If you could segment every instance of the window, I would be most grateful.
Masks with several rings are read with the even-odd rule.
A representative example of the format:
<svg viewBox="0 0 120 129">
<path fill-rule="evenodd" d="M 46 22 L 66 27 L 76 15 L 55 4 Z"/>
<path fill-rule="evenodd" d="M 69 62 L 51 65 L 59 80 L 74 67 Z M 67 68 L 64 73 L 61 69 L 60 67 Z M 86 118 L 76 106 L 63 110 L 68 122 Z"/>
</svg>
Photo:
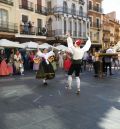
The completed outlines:
<svg viewBox="0 0 120 129">
<path fill-rule="evenodd" d="M 72 6 L 71 11 L 72 15 L 76 15 L 76 9 L 75 4 L 72 4 Z"/>
<path fill-rule="evenodd" d="M 42 19 L 37 19 L 37 21 L 38 33 L 40 33 L 42 29 Z"/>
<path fill-rule="evenodd" d="M 79 36 L 82 36 L 82 26 L 80 21 L 79 26 Z"/>
<path fill-rule="evenodd" d="M 89 9 L 92 9 L 92 3 L 93 2 L 89 1 Z"/>
<path fill-rule="evenodd" d="M 26 9 L 27 9 L 28 5 L 28 1 L 26 0 L 22 0 L 22 7 Z"/>
<path fill-rule="evenodd" d="M 99 13 L 100 9 L 100 5 L 98 4 L 96 4 L 96 11 L 98 11 Z"/>
<path fill-rule="evenodd" d="M 98 27 L 99 29 L 100 25 L 100 21 L 97 17 L 96 22 L 96 27 Z"/>
<path fill-rule="evenodd" d="M 70 36 L 72 33 L 72 22 L 70 20 Z"/>
<path fill-rule="evenodd" d="M 42 5 L 42 0 L 37 0 L 37 4 L 40 5 Z"/>
<path fill-rule="evenodd" d="M 28 22 L 28 16 L 24 15 L 22 15 L 22 22 L 24 23 Z"/>
<path fill-rule="evenodd" d="M 7 28 L 8 26 L 8 11 L 3 9 L 0 9 L 0 27 Z"/>
<path fill-rule="evenodd" d="M 63 11 L 64 13 L 68 13 L 68 7 L 66 2 L 64 0 L 63 7 Z"/>
<path fill-rule="evenodd" d="M 64 34 L 66 34 L 66 18 L 64 21 Z"/>
<path fill-rule="evenodd" d="M 74 26 L 75 24 L 75 36 L 77 36 L 77 23 L 75 22 Z"/>
<path fill-rule="evenodd" d="M 83 16 L 83 7 L 80 6 L 79 13 L 80 16 Z"/>
<path fill-rule="evenodd" d="M 52 5 L 51 1 L 50 1 L 48 2 L 47 3 L 47 8 L 49 13 L 51 13 Z"/>
<path fill-rule="evenodd" d="M 0 22 L 5 22 L 3 23 L 8 22 L 8 11 L 3 9 L 0 9 Z"/>
</svg>

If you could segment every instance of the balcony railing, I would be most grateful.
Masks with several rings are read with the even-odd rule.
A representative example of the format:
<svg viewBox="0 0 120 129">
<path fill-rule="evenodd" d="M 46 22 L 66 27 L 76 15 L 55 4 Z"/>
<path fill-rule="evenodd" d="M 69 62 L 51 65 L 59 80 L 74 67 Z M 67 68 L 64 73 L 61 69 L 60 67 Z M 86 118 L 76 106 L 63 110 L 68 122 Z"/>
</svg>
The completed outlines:
<svg viewBox="0 0 120 129">
<path fill-rule="evenodd" d="M 80 30 L 78 33 L 79 38 L 80 37 L 82 37 L 82 32 Z"/>
<path fill-rule="evenodd" d="M 33 3 L 28 1 L 25 3 L 24 4 L 22 0 L 20 0 L 19 8 L 21 9 L 25 9 L 31 11 L 33 11 L 34 10 L 33 5 Z"/>
<path fill-rule="evenodd" d="M 7 4 L 13 6 L 13 1 L 11 0 L 0 0 L 1 3 Z"/>
<path fill-rule="evenodd" d="M 43 15 L 47 15 L 47 11 L 46 7 L 44 7 L 40 5 L 36 4 L 38 5 L 35 5 L 35 12 Z"/>
<path fill-rule="evenodd" d="M 106 28 L 103 28 L 103 31 L 106 32 L 110 33 L 110 30 Z"/>
<path fill-rule="evenodd" d="M 18 32 L 18 28 L 17 24 L 6 22 L 1 22 L 0 20 L 0 32 L 6 32 L 13 33 L 17 33 Z"/>
<path fill-rule="evenodd" d="M 29 27 L 24 25 L 20 25 L 20 34 L 28 35 L 32 35 L 45 36 L 47 35 L 47 31 L 44 29 L 42 28 L 44 27 L 33 27 L 35 26 Z"/>
<path fill-rule="evenodd" d="M 93 6 L 88 5 L 88 10 L 91 10 L 96 12 L 103 13 L 103 9 L 101 7 Z"/>
<path fill-rule="evenodd" d="M 78 10 L 74 10 L 69 8 L 59 7 L 54 7 L 53 9 L 49 8 L 47 9 L 47 13 L 48 15 L 55 14 L 64 14 L 76 16 L 81 17 L 87 17 L 87 13 L 81 12 Z"/>
<path fill-rule="evenodd" d="M 77 31 L 73 31 L 73 36 L 76 37 L 77 37 Z"/>
<path fill-rule="evenodd" d="M 101 24 L 96 23 L 92 22 L 94 23 L 90 23 L 90 27 L 99 28 L 100 29 L 101 28 Z"/>
<path fill-rule="evenodd" d="M 60 36 L 64 36 L 66 33 L 64 32 L 64 33 L 62 33 L 62 29 L 50 30 L 47 31 L 47 35 L 48 37 L 56 37 L 56 36 L 59 36 L 60 37 Z M 83 33 L 81 31 L 78 32 L 77 31 L 73 31 L 73 34 L 70 33 L 72 37 L 76 38 L 75 37 L 78 38 L 78 37 L 84 37 L 85 38 L 86 37 L 86 32 L 83 32 Z M 70 31 L 69 31 L 70 32 Z"/>
</svg>

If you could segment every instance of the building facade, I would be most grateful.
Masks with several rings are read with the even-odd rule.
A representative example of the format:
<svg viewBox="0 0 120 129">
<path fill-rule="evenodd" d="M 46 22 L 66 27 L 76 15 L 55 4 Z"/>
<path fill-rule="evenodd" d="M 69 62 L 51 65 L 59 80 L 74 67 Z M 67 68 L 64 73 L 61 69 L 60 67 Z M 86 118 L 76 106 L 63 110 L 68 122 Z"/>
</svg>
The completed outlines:
<svg viewBox="0 0 120 129">
<path fill-rule="evenodd" d="M 8 33 L 6 34 L 14 33 L 12 38 L 15 40 L 22 42 L 29 41 L 46 41 L 46 18 L 47 14 L 45 5 L 45 1 L 37 0 L 12 0 L 7 1 L 5 0 L 0 0 L 0 27 L 3 29 L 0 29 L 2 34 L 4 35 L 3 31 L 5 31 Z M 5 24 L 4 26 L 2 25 Z M 10 32 L 13 31 L 15 32 Z"/>
<path fill-rule="evenodd" d="M 11 35 L 12 40 L 17 40 L 21 42 L 30 41 L 41 41 L 46 42 L 44 41 L 53 42 L 57 42 L 59 41 L 64 42 L 64 38 L 66 33 L 69 32 L 73 38 L 74 39 L 83 38 L 81 39 L 86 39 L 87 34 L 89 26 L 89 21 L 87 15 L 87 0 L 28 0 L 10 0 L 8 1 L 4 0 L 0 0 L 0 27 L 1 35 L 4 35 L 4 37 L 8 37 L 5 35 Z"/>
<path fill-rule="evenodd" d="M 88 0 L 88 15 L 90 22 L 90 35 L 92 42 L 92 47 L 97 48 L 103 47 L 102 46 L 102 28 L 101 23 L 102 25 L 102 20 L 101 18 L 103 13 L 102 8 L 102 0 Z"/>
<path fill-rule="evenodd" d="M 89 21 L 87 15 L 87 0 L 47 0 L 47 8 L 48 10 L 47 21 L 48 41 L 59 42 L 64 42 L 64 38 L 66 33 L 69 32 L 73 38 L 74 39 L 79 39 L 77 38 L 86 39 L 87 34 L 89 26 L 88 26 Z"/>
<path fill-rule="evenodd" d="M 110 28 L 112 27 L 109 20 L 109 16 L 108 16 L 104 14 L 102 16 L 102 36 L 103 34 L 102 39 L 102 48 L 105 49 L 110 47 L 110 36 L 111 38 L 110 34 L 111 36 Z M 112 28 L 112 30 L 113 30 L 113 29 Z"/>
<path fill-rule="evenodd" d="M 16 21 L 14 15 L 15 17 L 15 9 L 14 2 L 11 0 L 8 1 L 4 0 L 0 0 L 0 38 L 10 38 L 10 39 L 15 37 L 15 33 L 18 33 L 18 25 Z"/>
<path fill-rule="evenodd" d="M 116 45 L 119 40 L 120 42 L 120 24 L 118 20 L 116 18 L 115 12 L 112 12 L 108 14 L 103 14 L 103 23 L 102 21 L 103 25 L 102 23 L 103 29 L 103 39 L 102 37 L 103 43 L 103 48 L 106 49 L 110 47 L 111 46 L 115 46 Z"/>
</svg>

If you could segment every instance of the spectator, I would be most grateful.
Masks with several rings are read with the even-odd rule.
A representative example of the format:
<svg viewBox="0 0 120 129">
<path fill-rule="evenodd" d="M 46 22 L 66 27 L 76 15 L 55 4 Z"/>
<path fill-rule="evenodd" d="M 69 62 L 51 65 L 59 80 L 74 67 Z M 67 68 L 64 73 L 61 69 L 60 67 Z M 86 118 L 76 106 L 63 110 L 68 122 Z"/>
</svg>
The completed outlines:
<svg viewBox="0 0 120 129">
<path fill-rule="evenodd" d="M 33 65 L 34 61 L 33 62 L 34 57 L 34 53 L 32 52 L 31 51 L 29 57 L 30 69 L 33 69 Z"/>
</svg>

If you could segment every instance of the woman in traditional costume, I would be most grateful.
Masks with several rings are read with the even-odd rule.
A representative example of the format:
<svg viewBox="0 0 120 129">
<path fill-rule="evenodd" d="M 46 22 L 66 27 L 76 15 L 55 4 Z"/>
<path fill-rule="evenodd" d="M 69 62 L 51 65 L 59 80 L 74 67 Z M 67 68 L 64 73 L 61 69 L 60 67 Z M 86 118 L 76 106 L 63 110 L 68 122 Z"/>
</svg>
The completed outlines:
<svg viewBox="0 0 120 129">
<path fill-rule="evenodd" d="M 53 51 L 48 52 L 48 50 L 46 49 L 44 49 L 43 54 L 39 49 L 37 55 L 42 58 L 40 62 L 39 69 L 37 72 L 36 77 L 38 79 L 43 79 L 43 83 L 46 87 L 47 84 L 47 81 L 45 80 L 52 79 L 55 77 L 55 72 L 51 63 L 50 57 L 54 55 Z"/>
<path fill-rule="evenodd" d="M 15 55 L 14 56 L 14 64 L 15 70 L 15 74 L 20 74 L 20 62 L 22 59 L 20 52 L 17 50 Z"/>
<path fill-rule="evenodd" d="M 71 51 L 72 57 L 72 63 L 69 69 L 68 74 L 68 86 L 66 88 L 70 90 L 72 87 L 71 88 L 72 84 L 72 75 L 74 71 L 75 73 L 76 80 L 77 86 L 77 92 L 75 93 L 80 94 L 80 79 L 79 77 L 80 71 L 82 60 L 84 53 L 84 52 L 88 51 L 91 45 L 91 42 L 89 36 L 88 39 L 84 47 L 82 48 L 80 48 L 80 46 L 82 42 L 81 40 L 76 40 L 74 46 L 73 43 L 72 39 L 69 34 L 66 36 L 68 36 L 67 41 L 68 46 L 69 50 L 70 53 Z"/>
<path fill-rule="evenodd" d="M 9 71 L 8 66 L 6 62 L 6 58 L 3 50 L 1 50 L 0 55 L 0 76 L 6 76 L 10 74 Z"/>
</svg>

